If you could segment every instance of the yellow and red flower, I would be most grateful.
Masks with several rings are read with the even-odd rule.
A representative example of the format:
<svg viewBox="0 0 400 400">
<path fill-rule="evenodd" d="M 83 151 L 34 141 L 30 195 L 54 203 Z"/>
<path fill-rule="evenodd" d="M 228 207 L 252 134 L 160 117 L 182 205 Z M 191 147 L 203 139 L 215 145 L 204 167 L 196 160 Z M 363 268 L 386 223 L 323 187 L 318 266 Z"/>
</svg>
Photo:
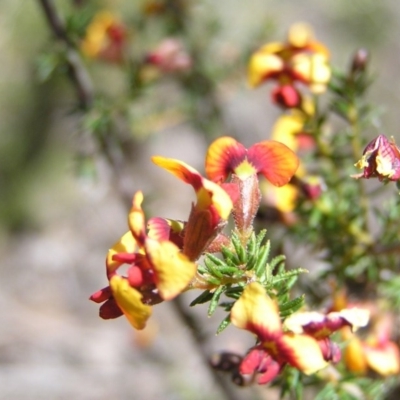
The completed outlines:
<svg viewBox="0 0 400 400">
<path fill-rule="evenodd" d="M 267 295 L 261 284 L 255 282 L 247 285 L 241 296 L 234 305 L 231 311 L 231 321 L 236 327 L 250 331 L 257 336 L 259 343 L 249 351 L 241 363 L 239 371 L 242 375 L 258 374 L 257 383 L 262 384 L 270 382 L 275 378 L 286 364 L 293 366 L 306 374 L 312 374 L 328 365 L 323 353 L 317 340 L 308 334 L 298 334 L 284 330 L 280 318 L 277 304 Z"/>
<path fill-rule="evenodd" d="M 306 374 L 312 374 L 328 365 L 329 360 L 335 363 L 341 359 L 341 353 L 339 347 L 329 339 L 329 335 L 344 327 L 349 327 L 354 331 L 359 328 L 367 325 L 369 318 L 369 311 L 360 309 L 347 309 L 340 312 L 333 312 L 326 315 L 315 312 L 299 313 L 292 315 L 282 324 L 277 304 L 266 294 L 265 290 L 261 284 L 254 282 L 247 286 L 239 299 L 231 309 L 231 321 L 236 327 L 247 330 L 255 334 L 258 339 L 258 344 L 250 350 L 241 362 L 239 370 L 242 375 L 258 374 L 257 382 L 261 384 L 271 382 L 279 373 L 286 364 L 293 366 Z"/>
<path fill-rule="evenodd" d="M 354 178 L 365 178 L 367 179 L 376 177 L 380 180 L 398 181 L 400 178 L 400 150 L 395 143 L 394 139 L 388 140 L 386 136 L 380 135 L 370 142 L 365 149 L 362 157 L 355 165 L 358 169 L 363 169 L 363 173 L 359 174 L 353 175 Z"/>
<path fill-rule="evenodd" d="M 286 42 L 275 42 L 264 45 L 252 55 L 249 64 L 249 73 L 248 71 L 249 82 L 252 87 L 256 87 L 268 80 L 274 80 L 279 84 L 273 89 L 272 97 L 275 102 L 285 108 L 299 107 L 302 100 L 302 96 L 296 84 L 301 83 L 307 86 L 314 93 L 321 93 L 325 91 L 331 76 L 331 70 L 328 62 L 329 58 L 329 51 L 324 45 L 314 39 L 312 30 L 307 24 L 299 23 L 292 26 L 289 30 Z"/>
<path fill-rule="evenodd" d="M 86 29 L 86 34 L 81 44 L 81 51 L 89 58 L 96 58 L 111 62 L 120 63 L 123 59 L 123 53 L 127 38 L 127 30 L 121 21 L 113 14 L 106 11 L 98 12 Z"/>
<path fill-rule="evenodd" d="M 259 187 L 258 174 L 262 175 L 275 186 L 282 186 L 288 183 L 298 168 L 299 160 L 295 153 L 282 143 L 270 140 L 263 141 L 255 144 L 248 149 L 231 137 L 222 137 L 211 143 L 206 156 L 206 174 L 213 181 L 222 184 L 230 175 L 232 184 L 239 194 L 234 205 L 233 213 L 236 226 L 245 241 L 251 230 L 253 219 L 259 207 L 261 196 Z"/>
<path fill-rule="evenodd" d="M 230 174 L 236 174 L 242 181 L 253 175 L 261 174 L 275 186 L 282 186 L 287 184 L 298 168 L 299 162 L 298 158 L 293 151 L 283 144 L 279 142 L 270 140 L 266 140 L 255 144 L 248 149 L 231 137 L 221 137 L 213 142 L 208 149 L 206 157 L 206 174 L 212 181 L 221 183 L 227 179 Z"/>
<path fill-rule="evenodd" d="M 214 240 L 224 227 L 233 207 L 231 197 L 223 187 L 203 177 L 198 171 L 187 164 L 179 160 L 166 158 L 157 156 L 151 157 L 155 164 L 163 168 L 186 183 L 190 184 L 195 190 L 197 201 L 192 207 L 188 220 L 182 227 L 182 252 L 191 260 L 197 260 L 200 256 Z M 164 233 L 162 233 L 162 226 L 158 220 L 158 231 L 153 220 L 153 226 L 154 234 L 161 234 L 166 235 L 165 228 L 169 229 L 164 223 Z"/>
<path fill-rule="evenodd" d="M 196 265 L 187 256 L 183 254 L 178 246 L 165 238 L 156 238 L 148 236 L 146 232 L 145 217 L 141 206 L 143 198 L 142 192 L 137 192 L 134 197 L 132 208 L 129 214 L 128 222 L 130 230 L 125 234 L 121 238 L 108 252 L 106 260 L 106 270 L 109 281 L 109 286 L 92 295 L 90 299 L 98 303 L 103 303 L 100 309 L 100 316 L 106 319 L 120 317 L 123 313 L 135 329 L 143 329 L 151 313 L 151 305 L 156 304 L 164 300 L 170 300 L 175 297 L 185 289 L 193 278 L 196 272 Z M 124 263 L 129 265 L 126 276 L 117 275 L 117 271 Z"/>
</svg>

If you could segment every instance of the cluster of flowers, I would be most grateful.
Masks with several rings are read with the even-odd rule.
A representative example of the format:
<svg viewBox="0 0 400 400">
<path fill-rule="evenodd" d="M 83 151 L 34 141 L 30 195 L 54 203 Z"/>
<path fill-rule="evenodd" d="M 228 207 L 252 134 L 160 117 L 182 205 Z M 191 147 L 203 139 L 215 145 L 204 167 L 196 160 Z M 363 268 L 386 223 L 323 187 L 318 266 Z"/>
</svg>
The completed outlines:
<svg viewBox="0 0 400 400">
<path fill-rule="evenodd" d="M 102 11 L 96 14 L 86 29 L 86 33 L 81 43 L 81 50 L 84 55 L 91 59 L 97 59 L 112 63 L 119 64 L 128 59 L 126 54 L 130 39 L 129 31 L 126 26 L 117 16 L 110 12 L 106 11 Z M 184 47 L 181 41 L 175 38 L 169 37 L 162 40 L 153 50 L 149 51 L 144 55 L 143 64 L 154 67 L 162 73 L 184 72 L 192 68 L 192 59 Z"/>
<path fill-rule="evenodd" d="M 329 63 L 329 50 L 320 42 L 315 40 L 313 30 L 309 25 L 302 23 L 297 23 L 289 29 L 286 42 L 276 42 L 265 44 L 251 56 L 248 69 L 248 81 L 252 88 L 271 81 L 275 83 L 271 96 L 272 102 L 278 105 L 285 111 L 277 120 L 272 129 L 271 138 L 285 144 L 295 152 L 300 153 L 310 151 L 315 148 L 315 140 L 312 132 L 307 130 L 307 123 L 315 114 L 314 104 L 309 94 L 321 94 L 326 91 L 331 75 L 331 69 Z M 312 201 L 316 200 L 324 189 L 324 183 L 320 177 L 309 174 L 302 163 L 296 172 L 296 176 L 289 184 L 279 188 L 263 183 L 262 190 L 265 194 L 265 203 L 277 216 L 280 222 L 290 225 L 294 223 L 296 218 L 293 212 L 300 195 Z"/>
<path fill-rule="evenodd" d="M 331 70 L 329 64 L 329 51 L 323 44 L 315 40 L 311 29 L 307 24 L 300 23 L 292 26 L 289 31 L 286 42 L 275 42 L 266 44 L 253 54 L 250 60 L 249 67 L 249 82 L 252 87 L 258 86 L 265 81 L 272 80 L 277 83 L 272 92 L 272 101 L 284 108 L 300 108 L 303 97 L 298 87 L 301 83 L 314 93 L 320 93 L 324 92 L 331 76 Z"/>
<path fill-rule="evenodd" d="M 328 63 L 329 52 L 322 44 L 314 40 L 311 30 L 303 24 L 298 24 L 290 29 L 286 43 L 269 43 L 253 54 L 249 66 L 249 79 L 251 86 L 257 86 L 270 79 L 277 83 L 272 93 L 272 100 L 287 111 L 278 121 L 274 128 L 273 139 L 254 144 L 248 149 L 231 137 L 222 137 L 213 142 L 208 149 L 205 162 L 206 177 L 182 161 L 156 156 L 152 158 L 153 162 L 194 188 L 196 197 L 186 222 L 156 217 L 146 220 L 142 207 L 143 193 L 136 192 L 128 218 L 129 229 L 108 252 L 106 260 L 106 274 L 109 284 L 89 298 L 100 305 L 100 316 L 105 319 L 113 319 L 124 315 L 135 329 L 143 329 L 152 313 L 152 306 L 174 298 L 186 290 L 195 289 L 214 291 L 218 289 L 218 285 L 207 280 L 199 271 L 198 259 L 205 253 L 216 253 L 229 246 L 232 239 L 222 231 L 232 213 L 234 222 L 234 230 L 243 244 L 247 243 L 253 231 L 253 221 L 261 202 L 259 174 L 263 175 L 272 187 L 285 188 L 296 172 L 303 191 L 312 199 L 318 197 L 322 184 L 305 184 L 304 173 L 296 153 L 300 148 L 313 146 L 313 138 L 304 131 L 305 121 L 314 111 L 300 88 L 306 85 L 312 93 L 320 93 L 326 89 L 331 73 Z M 230 320 L 234 326 L 249 331 L 257 337 L 257 342 L 244 357 L 238 356 L 227 368 L 224 357 L 213 363 L 216 368 L 227 370 L 233 369 L 242 376 L 249 376 L 261 384 L 272 382 L 287 364 L 307 374 L 312 374 L 341 359 L 341 351 L 329 336 L 340 330 L 344 339 L 351 340 L 344 353 L 350 370 L 357 371 L 371 368 L 383 375 L 399 372 L 400 368 L 398 349 L 389 340 L 387 335 L 375 345 L 363 343 L 354 334 L 357 328 L 367 326 L 370 312 L 357 308 L 335 310 L 327 314 L 311 313 L 298 313 L 282 321 L 277 301 L 268 294 L 264 286 L 250 270 L 237 283 L 243 287 L 243 292 L 230 311 Z M 368 145 L 361 160 L 356 165 L 365 171 L 356 177 L 400 180 L 400 152 L 396 145 L 381 135 Z M 123 57 L 122 44 L 126 30 L 113 20 L 102 15 L 89 26 L 82 48 L 88 55 L 120 61 Z M 190 67 L 191 62 L 176 42 L 168 40 L 157 51 L 146 56 L 146 62 L 159 66 L 165 72 L 178 71 Z M 383 368 L 376 358 L 388 353 L 392 354 L 390 368 Z M 282 211 L 291 211 L 293 207 L 292 203 L 280 206 Z M 353 360 L 365 360 L 358 370 Z M 276 195 L 280 199 L 288 198 L 284 192 Z"/>
<path fill-rule="evenodd" d="M 234 219 L 235 228 L 243 242 L 247 241 L 253 230 L 253 220 L 260 203 L 260 195 L 258 174 L 263 174 L 273 185 L 282 186 L 289 181 L 298 167 L 298 158 L 287 146 L 275 141 L 264 141 L 256 144 L 247 149 L 233 138 L 223 137 L 213 142 L 207 152 L 205 167 L 208 179 L 183 162 L 158 156 L 153 157 L 153 162 L 192 186 L 196 192 L 197 202 L 193 204 L 187 222 L 174 221 L 158 217 L 150 219 L 146 225 L 144 213 L 141 207 L 143 196 L 141 192 L 136 193 L 128 219 L 129 231 L 109 250 L 106 260 L 106 274 L 110 285 L 93 294 L 90 299 L 101 304 L 100 317 L 107 319 L 125 315 L 134 328 L 142 330 L 151 314 L 151 306 L 166 300 L 171 300 L 182 292 L 189 289 L 217 289 L 197 273 L 196 261 L 203 253 L 220 251 L 222 245 L 229 245 L 229 238 L 221 231 L 232 211 Z M 253 333 L 258 337 L 258 343 L 240 363 L 240 374 L 259 374 L 258 383 L 266 383 L 275 378 L 287 363 L 308 374 L 314 373 L 326 366 L 328 361 L 337 362 L 340 358 L 339 348 L 328 338 L 333 332 L 345 326 L 350 326 L 354 329 L 367 324 L 368 314 L 355 309 L 322 316 L 318 314 L 301 314 L 288 319 L 283 327 L 276 302 L 268 296 L 262 284 L 254 281 L 255 277 L 250 274 L 245 278 L 246 286 L 231 310 L 230 317 L 232 324 Z M 120 276 L 117 272 L 122 264 L 128 264 L 126 276 Z"/>
<path fill-rule="evenodd" d="M 129 229 L 109 251 L 106 260 L 106 274 L 110 285 L 91 295 L 91 300 L 101 304 L 100 317 L 108 319 L 125 315 L 134 328 L 142 330 L 151 314 L 151 306 L 165 300 L 171 300 L 184 290 L 196 288 L 212 288 L 197 272 L 196 260 L 205 252 L 219 252 L 222 246 L 229 244 L 229 239 L 221 232 L 232 211 L 239 232 L 244 240 L 251 234 L 253 219 L 259 206 L 260 198 L 257 174 L 261 173 L 274 184 L 280 186 L 288 182 L 298 167 L 298 157 L 286 146 L 276 141 L 264 141 L 256 144 L 247 149 L 233 138 L 223 137 L 213 142 L 209 148 L 206 159 L 206 171 L 209 179 L 205 178 L 197 171 L 182 161 L 156 156 L 152 158 L 153 162 L 193 187 L 197 197 L 197 203 L 193 204 L 187 222 L 175 221 L 158 217 L 150 219 L 146 225 L 144 213 L 141 207 L 143 196 L 141 192 L 136 193 L 128 219 Z M 121 276 L 116 272 L 124 263 L 129 265 L 126 276 Z M 224 183 L 230 174 L 232 182 Z"/>
</svg>

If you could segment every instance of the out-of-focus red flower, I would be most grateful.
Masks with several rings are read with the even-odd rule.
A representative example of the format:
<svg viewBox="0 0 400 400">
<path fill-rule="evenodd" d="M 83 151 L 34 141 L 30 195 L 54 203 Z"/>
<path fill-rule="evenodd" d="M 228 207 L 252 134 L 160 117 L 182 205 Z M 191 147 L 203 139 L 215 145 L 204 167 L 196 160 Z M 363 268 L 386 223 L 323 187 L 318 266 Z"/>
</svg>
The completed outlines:
<svg viewBox="0 0 400 400">
<path fill-rule="evenodd" d="M 106 11 L 98 12 L 86 29 L 86 34 L 81 43 L 81 50 L 87 57 L 101 59 L 110 62 L 118 63 L 122 61 L 124 49 L 127 39 L 127 30 L 121 21 L 113 14 Z"/>
<path fill-rule="evenodd" d="M 354 175 L 351 177 L 358 178 L 365 178 L 367 179 L 375 177 L 382 181 L 383 180 L 398 181 L 400 178 L 400 151 L 395 143 L 393 138 L 390 140 L 385 136 L 381 134 L 369 143 L 365 149 L 362 157 L 355 165 L 358 169 L 363 169 L 363 173 Z"/>
<path fill-rule="evenodd" d="M 157 67 L 160 71 L 164 73 L 183 72 L 191 69 L 192 65 L 192 59 L 185 49 L 183 45 L 179 40 L 172 38 L 166 38 L 153 50 L 146 55 L 146 62 Z"/>
</svg>

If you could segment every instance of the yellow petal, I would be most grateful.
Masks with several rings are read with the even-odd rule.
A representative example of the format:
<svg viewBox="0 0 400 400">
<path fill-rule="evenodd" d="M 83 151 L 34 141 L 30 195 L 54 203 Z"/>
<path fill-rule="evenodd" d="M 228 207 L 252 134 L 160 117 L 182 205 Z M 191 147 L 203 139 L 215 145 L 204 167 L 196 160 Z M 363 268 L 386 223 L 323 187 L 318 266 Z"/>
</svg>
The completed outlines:
<svg viewBox="0 0 400 400">
<path fill-rule="evenodd" d="M 328 364 L 324 359 L 320 348 L 317 341 L 309 335 L 299 335 L 288 333 L 286 333 L 281 339 L 285 347 L 285 359 L 292 365 L 308 375 L 312 374 L 326 367 Z"/>
<path fill-rule="evenodd" d="M 139 191 L 135 193 L 132 204 L 132 207 L 129 213 L 128 220 L 128 224 L 131 231 L 136 240 L 142 245 L 145 237 L 146 224 L 145 221 L 145 216 L 143 211 L 141 205 L 143 201 L 143 192 Z"/>
<path fill-rule="evenodd" d="M 299 53 L 292 58 L 292 67 L 294 72 L 301 76 L 301 78 L 305 81 L 310 85 L 310 89 L 315 93 L 320 93 L 324 91 L 331 77 L 331 69 L 328 63 L 328 59 L 324 55 L 320 54 L 311 54 Z"/>
<path fill-rule="evenodd" d="M 272 336 L 274 337 L 282 332 L 282 328 L 277 305 L 266 293 L 262 285 L 254 281 L 245 288 L 240 298 L 236 302 L 232 308 L 231 313 L 231 321 L 237 328 L 246 329 L 254 333 L 263 341 L 269 340 Z"/>
<path fill-rule="evenodd" d="M 349 371 L 359 374 L 365 374 L 367 371 L 367 363 L 364 351 L 361 340 L 356 336 L 351 334 L 349 327 L 345 327 L 342 332 L 343 337 L 348 340 L 348 343 L 344 350 L 343 355 L 344 362 Z"/>
<path fill-rule="evenodd" d="M 158 156 L 151 157 L 155 164 L 165 169 L 172 174 L 185 182 L 191 184 L 196 193 L 197 199 L 196 209 L 201 210 L 207 209 L 212 205 L 215 207 L 220 217 L 226 220 L 231 212 L 233 205 L 229 195 L 217 184 L 204 178 L 198 171 L 187 164 L 179 160 L 166 158 Z"/>
<path fill-rule="evenodd" d="M 227 220 L 233 207 L 233 204 L 231 199 L 227 192 L 220 186 L 217 184 L 204 178 L 202 179 L 203 186 L 203 190 L 200 190 L 197 194 L 197 198 L 198 202 L 196 206 L 197 209 L 202 210 L 207 209 L 211 205 L 213 205 L 217 211 L 218 214 L 223 220 Z"/>
<path fill-rule="evenodd" d="M 288 32 L 288 41 L 292 46 L 300 48 L 306 47 L 310 42 L 314 40 L 314 35 L 312 27 L 306 23 L 296 23 L 291 26 Z"/>
<path fill-rule="evenodd" d="M 132 234 L 131 231 L 129 231 L 123 235 L 118 242 L 113 245 L 108 251 L 106 260 L 107 270 L 111 272 L 115 271 L 123 262 L 115 261 L 111 258 L 116 254 L 123 253 L 134 253 L 137 248 L 137 243 Z"/>
<path fill-rule="evenodd" d="M 165 300 L 169 300 L 175 297 L 185 289 L 194 277 L 196 270 L 196 264 L 190 261 L 185 255 L 181 253 L 178 247 L 171 242 L 167 241 L 163 241 L 159 242 L 149 238 L 146 241 L 146 253 L 151 262 L 155 272 L 155 281 L 161 297 Z"/>
<path fill-rule="evenodd" d="M 196 192 L 200 189 L 202 176 L 198 171 L 184 162 L 176 159 L 162 157 L 160 156 L 153 156 L 152 161 L 157 165 L 163 168 L 172 174 L 186 183 L 191 184 L 194 188 Z"/>
<path fill-rule="evenodd" d="M 265 180 L 261 182 L 260 187 L 264 198 L 267 205 L 275 208 L 283 213 L 288 213 L 292 211 L 296 208 L 297 201 L 299 194 L 298 188 L 292 185 L 287 185 L 280 187 L 275 186 Z"/>
<path fill-rule="evenodd" d="M 249 62 L 248 73 L 248 82 L 251 87 L 255 87 L 259 85 L 272 74 L 282 71 L 284 67 L 284 63 L 282 59 L 277 55 L 266 52 L 264 47 L 252 55 Z"/>
<path fill-rule="evenodd" d="M 142 303 L 142 294 L 130 286 L 127 280 L 115 274 L 110 281 L 110 285 L 114 299 L 132 326 L 136 329 L 140 330 L 144 328 L 148 319 L 151 315 L 152 311 L 151 307 Z"/>
<path fill-rule="evenodd" d="M 272 129 L 271 139 L 278 141 L 286 145 L 292 150 L 296 152 L 298 149 L 298 141 L 295 135 L 303 131 L 305 120 L 304 116 L 300 114 L 294 114 L 286 115 L 284 114 L 278 118 L 274 125 Z"/>
<path fill-rule="evenodd" d="M 399 350 L 395 343 L 389 342 L 379 347 L 374 348 L 368 346 L 364 347 L 365 355 L 367 363 L 371 369 L 383 376 L 387 376 L 400 373 L 400 359 Z"/>
</svg>

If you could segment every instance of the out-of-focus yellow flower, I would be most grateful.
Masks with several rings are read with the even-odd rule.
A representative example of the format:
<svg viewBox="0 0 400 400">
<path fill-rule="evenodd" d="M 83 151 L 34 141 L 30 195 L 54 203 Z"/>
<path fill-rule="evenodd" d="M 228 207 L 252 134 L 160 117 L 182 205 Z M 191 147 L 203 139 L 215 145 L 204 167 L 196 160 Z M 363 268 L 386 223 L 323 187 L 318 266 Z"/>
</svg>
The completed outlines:
<svg viewBox="0 0 400 400">
<path fill-rule="evenodd" d="M 363 340 L 349 331 L 345 329 L 342 333 L 343 338 L 347 339 L 348 343 L 344 351 L 344 359 L 346 367 L 354 373 L 365 374 L 371 369 L 382 376 L 388 376 L 400 373 L 400 353 L 398 345 L 390 340 L 389 334 L 390 332 L 390 318 L 384 315 L 376 319 L 371 333 Z"/>
<path fill-rule="evenodd" d="M 265 181 L 261 183 L 260 188 L 263 195 L 263 202 L 267 209 L 272 209 L 278 212 L 279 220 L 287 224 L 291 224 L 296 221 L 296 217 L 293 212 L 296 206 L 297 200 L 301 194 L 312 200 L 316 197 L 314 196 L 309 196 L 307 189 L 311 188 L 311 182 L 309 182 L 310 177 L 306 176 L 306 171 L 302 163 L 300 162 L 295 178 L 287 185 L 281 187 L 277 187 Z M 283 114 L 276 121 L 272 129 L 271 139 L 281 142 L 295 152 L 302 150 L 307 150 L 313 148 L 315 143 L 313 137 L 304 130 L 308 115 L 312 113 L 312 107 L 305 106 L 309 113 L 295 109 L 290 110 L 290 113 Z M 313 189 L 316 185 L 320 185 L 320 181 L 314 181 Z"/>
<path fill-rule="evenodd" d="M 300 106 L 302 99 L 302 95 L 298 87 L 298 83 L 306 85 L 314 93 L 321 93 L 325 91 L 331 76 L 331 69 L 329 65 L 329 51 L 323 44 L 315 40 L 312 29 L 309 25 L 303 23 L 299 23 L 292 26 L 289 30 L 286 42 L 274 42 L 263 46 L 252 55 L 249 62 L 248 75 L 249 83 L 251 87 L 256 87 L 266 81 L 271 80 L 276 81 L 278 85 L 273 89 L 272 96 L 274 102 L 285 108 L 296 108 Z"/>
<path fill-rule="evenodd" d="M 106 11 L 97 13 L 87 28 L 85 37 L 81 43 L 81 51 L 88 57 L 102 59 L 111 62 L 121 62 L 123 58 L 123 51 L 127 36 L 126 29 L 122 23 L 117 18 L 114 14 Z"/>
</svg>

